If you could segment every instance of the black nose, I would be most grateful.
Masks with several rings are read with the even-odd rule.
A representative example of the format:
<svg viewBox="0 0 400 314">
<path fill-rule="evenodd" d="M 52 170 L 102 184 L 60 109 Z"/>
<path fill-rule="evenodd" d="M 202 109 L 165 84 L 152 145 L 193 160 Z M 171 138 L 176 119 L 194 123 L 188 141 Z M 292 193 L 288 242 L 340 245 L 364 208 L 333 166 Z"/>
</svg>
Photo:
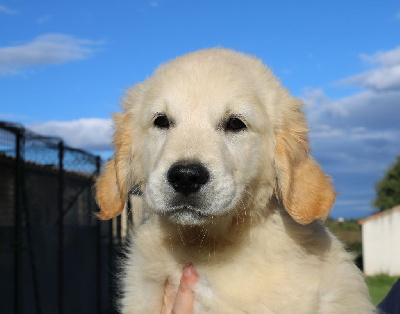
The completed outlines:
<svg viewBox="0 0 400 314">
<path fill-rule="evenodd" d="M 169 169 L 167 176 L 168 181 L 176 191 L 185 195 L 186 196 L 190 194 L 198 191 L 209 179 L 209 172 L 205 167 L 200 164 L 176 164 Z"/>
</svg>

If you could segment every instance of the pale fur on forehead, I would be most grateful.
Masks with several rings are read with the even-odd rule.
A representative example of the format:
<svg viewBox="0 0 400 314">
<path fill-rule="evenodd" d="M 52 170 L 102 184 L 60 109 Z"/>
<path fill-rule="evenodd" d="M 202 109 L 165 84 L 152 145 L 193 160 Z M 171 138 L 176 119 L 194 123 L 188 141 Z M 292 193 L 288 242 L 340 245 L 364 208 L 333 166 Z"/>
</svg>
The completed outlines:
<svg viewBox="0 0 400 314">
<path fill-rule="evenodd" d="M 161 94 L 174 94 L 175 98 L 183 89 L 186 93 L 189 91 L 202 93 L 206 92 L 214 97 L 221 97 L 221 103 L 216 98 L 215 103 L 220 105 L 224 103 L 224 91 L 229 92 L 229 96 L 236 93 L 244 99 L 248 98 L 250 103 L 255 104 L 254 97 L 258 97 L 258 101 L 270 104 L 263 107 L 272 121 L 280 122 L 281 118 L 276 112 L 275 104 L 279 104 L 279 98 L 284 98 L 288 96 L 288 92 L 282 87 L 278 79 L 274 76 L 269 68 L 263 65 L 262 61 L 256 58 L 233 50 L 213 48 L 194 52 L 175 59 L 159 67 L 149 79 L 144 83 L 148 85 L 147 95 L 150 99 L 158 97 Z"/>
</svg>

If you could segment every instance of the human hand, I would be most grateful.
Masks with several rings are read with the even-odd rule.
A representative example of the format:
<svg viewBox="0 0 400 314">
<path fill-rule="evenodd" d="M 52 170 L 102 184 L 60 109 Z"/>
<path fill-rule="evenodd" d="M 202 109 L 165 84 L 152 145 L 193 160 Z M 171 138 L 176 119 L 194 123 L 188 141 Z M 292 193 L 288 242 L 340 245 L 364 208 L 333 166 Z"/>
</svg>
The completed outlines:
<svg viewBox="0 0 400 314">
<path fill-rule="evenodd" d="M 195 295 L 193 290 L 198 280 L 198 274 L 193 265 L 194 264 L 186 264 L 183 270 L 179 286 L 177 291 L 175 291 L 175 287 L 167 280 L 164 291 L 163 305 L 162 310 L 162 314 L 192 314 L 193 310 Z"/>
</svg>

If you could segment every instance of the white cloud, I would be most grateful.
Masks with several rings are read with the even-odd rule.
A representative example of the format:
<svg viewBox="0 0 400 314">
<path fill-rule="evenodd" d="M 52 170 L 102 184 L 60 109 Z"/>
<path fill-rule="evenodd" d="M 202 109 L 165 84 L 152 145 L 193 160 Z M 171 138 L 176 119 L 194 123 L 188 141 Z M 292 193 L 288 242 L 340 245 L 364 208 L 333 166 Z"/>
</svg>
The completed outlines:
<svg viewBox="0 0 400 314">
<path fill-rule="evenodd" d="M 397 66 L 384 67 L 365 72 L 346 79 L 342 80 L 342 83 L 346 84 L 357 85 L 364 87 L 378 90 L 391 89 L 396 89 L 400 88 L 400 65 L 395 65 Z"/>
<path fill-rule="evenodd" d="M 400 100 L 400 91 L 379 91 L 365 90 L 337 100 L 332 100 L 320 89 L 307 89 L 303 95 L 303 101 L 313 106 L 306 106 L 307 117 L 311 128 L 310 136 L 316 154 L 328 160 L 333 169 L 343 169 L 343 163 L 347 164 L 346 170 L 350 172 L 373 172 L 377 170 L 381 171 L 395 155 L 400 153 L 400 129 L 399 124 Z"/>
<path fill-rule="evenodd" d="M 370 55 L 361 54 L 360 57 L 364 62 L 370 65 L 378 65 L 378 67 L 342 80 L 338 83 L 346 85 L 356 85 L 365 88 L 379 90 L 396 89 L 400 89 L 400 46 L 392 50 L 388 51 L 380 51 L 374 54 Z"/>
<path fill-rule="evenodd" d="M 325 92 L 320 88 L 305 88 L 301 97 L 302 100 L 305 105 L 308 112 L 309 116 L 308 118 L 312 120 L 319 117 L 323 114 L 329 114 L 335 116 L 345 116 L 348 114 L 346 109 L 338 102 L 335 102 L 323 93 Z"/>
<path fill-rule="evenodd" d="M 18 11 L 13 9 L 11 9 L 3 5 L 0 5 L 0 14 L 2 13 L 8 15 L 14 15 L 18 14 Z"/>
<path fill-rule="evenodd" d="M 361 60 L 371 65 L 377 65 L 372 69 L 343 79 L 339 81 L 339 86 L 348 85 L 355 85 L 361 88 L 360 91 L 354 93 L 348 96 L 335 100 L 326 95 L 322 88 L 306 88 L 303 92 L 302 98 L 307 110 L 309 121 L 314 127 L 320 125 L 335 125 L 336 128 L 363 128 L 374 131 L 384 129 L 399 130 L 398 112 L 400 111 L 400 46 L 388 51 L 380 51 L 374 54 L 368 55 L 360 55 Z"/>
<path fill-rule="evenodd" d="M 369 202 L 375 197 L 374 186 L 375 182 L 381 178 L 388 165 L 393 162 L 395 156 L 400 154 L 400 125 L 399 121 L 400 103 L 400 46 L 390 51 L 382 51 L 369 55 L 361 55 L 360 60 L 375 68 L 342 80 L 339 85 L 357 85 L 360 89 L 345 97 L 334 99 L 325 94 L 323 88 L 305 88 L 301 97 L 305 105 L 305 109 L 311 129 L 310 136 L 314 154 L 316 158 L 333 178 L 340 196 L 334 210 L 334 215 L 347 215 L 351 212 L 358 216 L 367 215 L 373 212 Z M 355 197 L 356 191 L 370 191 L 361 197 Z M 366 203 L 362 207 L 351 201 L 356 199 Z"/>
<path fill-rule="evenodd" d="M 81 119 L 69 121 L 50 121 L 42 123 L 39 123 L 28 126 L 29 129 L 37 133 L 48 136 L 56 136 L 61 138 L 69 145 L 76 148 L 80 148 L 86 150 L 94 150 L 98 151 L 111 149 L 112 127 L 112 123 L 110 119 L 89 118 L 91 119 Z"/>
<path fill-rule="evenodd" d="M 345 130 L 338 129 L 335 129 L 331 128 L 328 126 L 318 126 L 312 129 L 312 136 L 314 139 L 319 138 L 326 138 L 324 139 L 331 138 L 341 138 L 345 136 L 347 134 L 343 131 Z"/>
<path fill-rule="evenodd" d="M 399 129 L 398 113 L 400 110 L 400 90 L 394 90 L 378 91 L 365 89 L 359 92 L 337 100 L 333 100 L 324 94 L 323 90 L 318 88 L 314 90 L 310 89 L 305 90 L 301 98 L 306 105 L 306 110 L 309 123 L 314 127 L 321 125 L 334 125 L 338 128 L 366 128 L 371 130 L 388 129 Z"/>
<path fill-rule="evenodd" d="M 400 46 L 392 50 L 388 51 L 380 51 L 376 53 L 371 55 L 361 54 L 360 57 L 363 61 L 368 63 L 371 64 L 381 64 L 384 66 L 392 66 L 399 65 L 400 63 Z"/>
<path fill-rule="evenodd" d="M 43 65 L 52 65 L 59 64 L 71 61 L 84 59 L 89 57 L 94 53 L 93 46 L 101 43 L 85 39 L 81 39 L 71 36 L 63 34 L 46 34 L 37 37 L 33 40 L 25 44 L 5 47 L 0 47 L 0 76 L 10 75 L 18 73 L 21 68 Z"/>
</svg>

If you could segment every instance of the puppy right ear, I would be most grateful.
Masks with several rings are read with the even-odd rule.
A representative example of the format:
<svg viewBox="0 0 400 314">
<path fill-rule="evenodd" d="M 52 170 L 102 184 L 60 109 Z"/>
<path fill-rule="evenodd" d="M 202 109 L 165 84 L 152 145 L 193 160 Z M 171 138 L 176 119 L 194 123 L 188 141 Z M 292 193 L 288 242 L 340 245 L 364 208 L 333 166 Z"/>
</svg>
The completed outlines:
<svg viewBox="0 0 400 314">
<path fill-rule="evenodd" d="M 125 205 L 125 202 L 127 198 L 127 191 L 122 190 L 118 181 L 118 179 L 115 160 L 111 160 L 106 163 L 103 172 L 96 182 L 96 201 L 99 207 L 100 207 L 100 211 L 97 215 L 99 219 L 105 220 L 113 218 L 119 215 L 122 211 Z"/>
<path fill-rule="evenodd" d="M 286 98 L 287 102 L 282 102 L 285 106 L 284 119 L 276 133 L 275 162 L 277 170 L 277 196 L 283 203 L 287 211 L 295 221 L 301 224 L 307 224 L 317 219 L 324 220 L 326 219 L 335 201 L 336 193 L 333 188 L 331 178 L 323 172 L 321 167 L 310 155 L 310 151 L 307 134 L 308 128 L 306 124 L 304 115 L 301 110 L 301 103 L 294 99 Z"/>
</svg>

